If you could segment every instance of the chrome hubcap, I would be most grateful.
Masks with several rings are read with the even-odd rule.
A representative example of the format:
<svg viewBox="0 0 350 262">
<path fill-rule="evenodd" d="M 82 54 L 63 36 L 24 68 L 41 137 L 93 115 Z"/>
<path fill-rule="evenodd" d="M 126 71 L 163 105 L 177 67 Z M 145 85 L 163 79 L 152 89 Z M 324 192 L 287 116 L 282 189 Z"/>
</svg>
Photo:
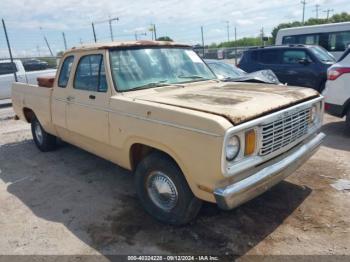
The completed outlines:
<svg viewBox="0 0 350 262">
<path fill-rule="evenodd" d="M 168 212 L 172 210 L 176 206 L 178 199 L 178 193 L 175 185 L 171 179 L 167 175 L 162 172 L 158 171 L 153 171 L 149 176 L 147 180 L 147 188 L 148 194 L 155 205 L 163 210 Z"/>
<path fill-rule="evenodd" d="M 37 124 L 36 122 L 35 127 L 34 129 L 36 138 L 41 145 L 43 141 L 43 135 L 42 130 L 38 122 Z"/>
</svg>

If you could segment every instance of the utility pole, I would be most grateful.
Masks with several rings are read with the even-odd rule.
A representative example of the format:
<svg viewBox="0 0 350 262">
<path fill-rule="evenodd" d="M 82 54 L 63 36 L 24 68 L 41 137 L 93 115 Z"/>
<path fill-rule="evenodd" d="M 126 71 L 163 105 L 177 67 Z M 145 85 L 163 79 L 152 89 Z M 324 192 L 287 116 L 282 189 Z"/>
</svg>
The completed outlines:
<svg viewBox="0 0 350 262">
<path fill-rule="evenodd" d="M 47 39 L 45 35 L 44 38 L 44 39 L 48 48 L 51 55 L 52 56 L 54 56 L 49 44 Z"/>
<path fill-rule="evenodd" d="M 303 5 L 302 20 L 302 24 L 304 24 L 305 20 L 305 7 L 307 3 L 306 0 L 302 0 L 301 3 Z"/>
<path fill-rule="evenodd" d="M 65 50 L 67 50 L 67 44 L 65 34 L 66 33 L 62 32 L 62 35 L 64 43 Z"/>
<path fill-rule="evenodd" d="M 92 22 L 92 26 L 94 37 L 95 42 L 97 42 L 97 40 L 95 30 L 95 25 L 97 24 L 104 23 L 108 22 L 109 26 L 111 41 L 114 41 L 114 37 L 113 33 L 112 22 L 115 21 L 119 21 L 119 17 L 113 17 L 115 18 L 110 18 L 106 20 L 96 22 Z"/>
<path fill-rule="evenodd" d="M 205 54 L 205 52 L 204 39 L 203 26 L 201 26 L 201 34 L 202 46 L 203 58 Z"/>
<path fill-rule="evenodd" d="M 235 25 L 234 30 L 235 44 L 235 65 L 237 65 L 237 29 Z"/>
<path fill-rule="evenodd" d="M 139 34 L 141 36 L 145 36 L 148 34 L 146 32 L 142 33 L 137 33 L 137 31 L 136 30 L 134 34 L 136 42 L 138 39 Z"/>
<path fill-rule="evenodd" d="M 153 24 L 150 24 L 150 27 L 148 31 L 152 32 L 151 33 L 151 39 L 153 42 L 154 38 L 154 29 Z"/>
<path fill-rule="evenodd" d="M 157 41 L 157 35 L 156 30 L 156 26 L 157 25 L 153 24 L 153 28 L 154 36 L 155 41 Z"/>
<path fill-rule="evenodd" d="M 328 9 L 323 12 L 327 13 L 327 18 L 326 18 L 328 21 L 330 13 L 335 11 L 333 10 L 335 9 Z"/>
<path fill-rule="evenodd" d="M 4 19 L 2 19 L 2 22 L 4 31 L 7 44 L 10 57 L 11 64 L 14 68 L 13 67 L 14 71 L 14 76 L 15 82 L 18 82 L 17 74 L 15 68 L 13 60 L 12 52 L 8 36 L 6 27 Z"/>
<path fill-rule="evenodd" d="M 51 55 L 52 56 L 54 56 L 50 46 L 46 37 L 44 33 L 43 35 L 44 39 L 45 42 L 48 48 Z M 43 33 L 42 28 L 43 27 L 40 27 L 40 31 Z"/>
<path fill-rule="evenodd" d="M 315 10 L 314 11 L 316 14 L 316 19 L 319 19 L 319 17 L 320 5 L 318 4 L 315 5 Z"/>
<path fill-rule="evenodd" d="M 230 28 L 229 21 L 225 21 L 226 25 L 227 33 L 227 39 L 228 43 L 230 40 L 229 29 L 230 31 L 229 26 Z"/>
<path fill-rule="evenodd" d="M 119 21 L 119 18 L 117 17 L 115 18 L 109 18 L 108 22 L 109 22 L 110 33 L 111 37 L 111 41 L 114 41 L 113 31 L 112 26 L 112 22 L 115 21 Z"/>
<path fill-rule="evenodd" d="M 36 48 L 37 48 L 38 56 L 39 58 L 41 55 L 39 45 L 37 45 Z"/>
<path fill-rule="evenodd" d="M 112 20 L 110 18 L 108 22 L 109 22 L 109 27 L 110 31 L 111 41 L 114 41 L 113 34 L 112 24 Z"/>
<path fill-rule="evenodd" d="M 95 44 L 97 41 L 95 29 L 94 22 L 92 22 L 92 27 Z"/>
<path fill-rule="evenodd" d="M 261 31 L 261 38 L 262 46 L 265 46 L 264 35 L 264 27 L 262 27 L 260 33 Z"/>
</svg>

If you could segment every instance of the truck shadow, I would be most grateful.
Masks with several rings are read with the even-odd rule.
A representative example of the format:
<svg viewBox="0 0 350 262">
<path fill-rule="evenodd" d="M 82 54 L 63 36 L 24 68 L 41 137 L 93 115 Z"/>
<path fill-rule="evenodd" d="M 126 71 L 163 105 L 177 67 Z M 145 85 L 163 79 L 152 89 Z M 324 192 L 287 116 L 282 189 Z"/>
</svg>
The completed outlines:
<svg viewBox="0 0 350 262">
<path fill-rule="evenodd" d="M 308 196 L 311 192 L 311 188 L 299 186 L 288 182 L 282 182 L 261 196 L 232 211 L 222 211 L 212 204 L 204 204 L 197 220 L 189 225 L 181 227 L 174 227 L 162 224 L 156 221 L 144 212 L 137 200 L 133 186 L 133 177 L 129 172 L 118 167 L 109 162 L 69 145 L 62 146 L 58 151 L 43 154 L 37 150 L 32 142 L 28 140 L 20 143 L 7 144 L 0 147 L 1 179 L 8 184 L 8 192 L 14 195 L 28 207 L 36 216 L 51 221 L 61 223 L 83 242 L 105 255 L 112 254 L 203 254 L 222 255 L 226 254 L 243 255 L 271 234 Z"/>
</svg>

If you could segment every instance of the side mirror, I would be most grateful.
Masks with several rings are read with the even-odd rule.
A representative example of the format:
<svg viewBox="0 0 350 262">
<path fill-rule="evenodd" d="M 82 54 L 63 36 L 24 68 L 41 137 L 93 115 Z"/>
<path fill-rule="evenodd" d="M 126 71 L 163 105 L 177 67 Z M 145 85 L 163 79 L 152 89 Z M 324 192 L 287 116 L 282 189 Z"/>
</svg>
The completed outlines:
<svg viewBox="0 0 350 262">
<path fill-rule="evenodd" d="M 307 65 L 311 63 L 308 59 L 299 59 L 298 62 L 303 65 Z"/>
</svg>

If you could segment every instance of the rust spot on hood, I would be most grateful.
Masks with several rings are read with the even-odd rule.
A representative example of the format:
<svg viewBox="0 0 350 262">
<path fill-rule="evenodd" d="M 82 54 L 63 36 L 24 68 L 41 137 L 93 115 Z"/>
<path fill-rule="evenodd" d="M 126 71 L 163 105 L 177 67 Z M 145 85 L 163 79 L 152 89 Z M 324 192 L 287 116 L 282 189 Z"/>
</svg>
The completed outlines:
<svg viewBox="0 0 350 262">
<path fill-rule="evenodd" d="M 184 100 L 193 100 L 193 102 L 199 102 L 207 104 L 222 105 L 231 105 L 240 103 L 249 100 L 249 97 L 239 96 L 235 96 L 235 98 L 225 97 L 219 97 L 206 95 L 196 94 L 186 93 L 188 94 L 182 94 L 174 96 L 174 98 L 176 98 Z"/>
</svg>

